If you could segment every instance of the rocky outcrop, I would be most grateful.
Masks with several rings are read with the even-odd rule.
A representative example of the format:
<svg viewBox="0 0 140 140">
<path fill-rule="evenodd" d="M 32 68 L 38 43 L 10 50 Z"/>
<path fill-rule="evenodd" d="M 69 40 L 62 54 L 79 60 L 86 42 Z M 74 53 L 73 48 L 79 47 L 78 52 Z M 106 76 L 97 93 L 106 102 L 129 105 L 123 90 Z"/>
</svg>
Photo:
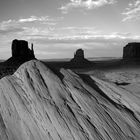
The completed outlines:
<svg viewBox="0 0 140 140">
<path fill-rule="evenodd" d="M 123 49 L 123 59 L 140 59 L 140 43 L 135 42 L 133 43 L 128 43 Z"/>
<path fill-rule="evenodd" d="M 28 44 L 28 42 L 24 40 L 19 40 L 15 39 L 14 41 L 13 39 L 12 46 L 12 57 L 17 57 L 15 58 L 21 57 L 27 60 L 30 60 L 35 58 L 34 54 L 33 45 L 33 43 L 31 49 L 29 49 Z"/>
<path fill-rule="evenodd" d="M 5 77 L 0 80 L 0 139 L 3 140 L 95 140 L 140 140 L 140 98 L 131 93 L 124 90 L 121 90 L 115 86 L 107 82 L 98 79 L 94 77 L 89 77 L 86 75 L 81 77 L 69 70 L 60 69 L 60 73 L 64 76 L 62 79 L 48 68 L 38 61 L 35 60 L 24 63 L 13 75 Z"/>
<path fill-rule="evenodd" d="M 30 60 L 35 59 L 34 51 L 33 46 L 33 44 L 31 44 L 31 49 L 29 48 L 28 43 L 28 42 L 24 40 L 20 40 L 14 39 L 16 40 L 13 40 L 11 48 L 12 53 L 12 57 L 10 58 L 5 62 L 4 61 L 4 65 L 9 66 L 19 66 L 25 62 Z"/>
<path fill-rule="evenodd" d="M 76 51 L 74 55 L 74 57 L 75 58 L 71 59 L 70 64 L 74 66 L 72 67 L 80 67 L 78 68 L 82 67 L 85 67 L 91 64 L 90 61 L 89 62 L 86 58 L 85 60 L 84 54 L 84 50 L 83 49 L 80 49 L 76 50 Z"/>
</svg>

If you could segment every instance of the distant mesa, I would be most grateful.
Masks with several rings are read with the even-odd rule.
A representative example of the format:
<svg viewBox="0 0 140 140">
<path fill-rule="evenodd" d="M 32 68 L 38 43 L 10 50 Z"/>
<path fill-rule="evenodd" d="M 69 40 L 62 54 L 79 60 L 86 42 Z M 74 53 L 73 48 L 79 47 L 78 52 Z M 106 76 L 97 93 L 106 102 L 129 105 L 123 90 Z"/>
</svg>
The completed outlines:
<svg viewBox="0 0 140 140">
<path fill-rule="evenodd" d="M 71 65 L 75 66 L 80 67 L 84 66 L 89 65 L 92 63 L 86 59 L 85 60 L 84 54 L 84 50 L 83 49 L 79 49 L 77 50 L 76 51 L 74 55 L 74 57 L 75 58 L 71 59 L 70 64 L 71 62 Z"/>
<path fill-rule="evenodd" d="M 130 59 L 131 60 L 136 59 L 140 59 L 140 43 L 136 42 L 131 42 L 133 43 L 128 43 L 123 49 L 123 59 Z"/>
<path fill-rule="evenodd" d="M 31 44 L 31 49 L 29 48 L 28 43 L 27 41 L 23 40 L 18 40 L 16 39 L 12 41 L 12 45 L 11 47 L 12 53 L 12 57 L 7 60 L 6 63 L 12 64 L 15 65 L 20 65 L 25 62 L 30 60 L 35 59 L 34 51 L 33 46 L 33 44 Z"/>
</svg>

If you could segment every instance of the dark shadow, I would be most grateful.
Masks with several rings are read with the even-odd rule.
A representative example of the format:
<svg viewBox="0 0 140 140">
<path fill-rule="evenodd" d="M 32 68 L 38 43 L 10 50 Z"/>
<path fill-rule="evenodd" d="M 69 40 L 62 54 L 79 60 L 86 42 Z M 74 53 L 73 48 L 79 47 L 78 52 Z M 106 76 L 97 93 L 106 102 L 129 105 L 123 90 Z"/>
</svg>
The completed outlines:
<svg viewBox="0 0 140 140">
<path fill-rule="evenodd" d="M 120 85 L 125 86 L 130 84 L 131 83 L 123 82 L 114 82 L 115 84 L 119 86 L 119 85 L 122 86 Z"/>
<path fill-rule="evenodd" d="M 123 107 L 119 104 L 118 104 L 108 97 L 95 83 L 95 82 L 92 78 L 87 75 L 83 74 L 79 74 L 79 75 L 84 82 L 91 87 L 98 93 L 106 100 L 108 101 L 117 108 L 120 109 L 125 108 Z"/>
</svg>

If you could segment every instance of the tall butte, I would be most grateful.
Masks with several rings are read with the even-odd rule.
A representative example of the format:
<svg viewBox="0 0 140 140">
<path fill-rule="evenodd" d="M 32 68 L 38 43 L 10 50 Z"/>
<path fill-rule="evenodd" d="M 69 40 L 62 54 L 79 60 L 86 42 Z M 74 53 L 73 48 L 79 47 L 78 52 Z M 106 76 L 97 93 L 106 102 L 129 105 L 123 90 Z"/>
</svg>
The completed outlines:
<svg viewBox="0 0 140 140">
<path fill-rule="evenodd" d="M 35 59 L 34 51 L 33 46 L 33 44 L 31 44 L 31 49 L 29 48 L 28 43 L 27 41 L 23 40 L 18 40 L 16 39 L 12 41 L 11 52 L 12 50 L 12 57 L 7 60 L 6 63 L 6 64 L 15 65 L 20 65 L 25 62 L 30 60 Z"/>
<path fill-rule="evenodd" d="M 91 62 L 87 60 L 84 56 L 84 50 L 83 49 L 79 49 L 75 51 L 77 52 L 74 53 L 74 57 L 75 58 L 71 59 L 70 64 L 71 65 L 74 67 L 79 67 L 77 68 L 88 66 L 92 63 Z"/>
</svg>

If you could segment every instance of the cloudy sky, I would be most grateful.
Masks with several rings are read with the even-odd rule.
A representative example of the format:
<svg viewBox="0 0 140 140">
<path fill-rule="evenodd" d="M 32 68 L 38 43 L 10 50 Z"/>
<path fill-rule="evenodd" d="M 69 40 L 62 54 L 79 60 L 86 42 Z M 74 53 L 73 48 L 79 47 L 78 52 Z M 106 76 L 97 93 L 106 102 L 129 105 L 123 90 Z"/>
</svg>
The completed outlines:
<svg viewBox="0 0 140 140">
<path fill-rule="evenodd" d="M 34 47 L 37 58 L 43 58 L 47 59 L 54 58 L 71 58 L 76 49 L 83 48 L 85 52 L 86 57 L 111 57 L 113 56 L 118 57 L 122 56 L 122 50 L 123 46 L 129 42 L 140 41 L 140 0 L 1 0 L 0 3 L 0 59 L 8 59 L 11 55 L 11 43 L 13 39 L 24 39 L 29 41 L 29 45 L 34 42 Z"/>
</svg>

